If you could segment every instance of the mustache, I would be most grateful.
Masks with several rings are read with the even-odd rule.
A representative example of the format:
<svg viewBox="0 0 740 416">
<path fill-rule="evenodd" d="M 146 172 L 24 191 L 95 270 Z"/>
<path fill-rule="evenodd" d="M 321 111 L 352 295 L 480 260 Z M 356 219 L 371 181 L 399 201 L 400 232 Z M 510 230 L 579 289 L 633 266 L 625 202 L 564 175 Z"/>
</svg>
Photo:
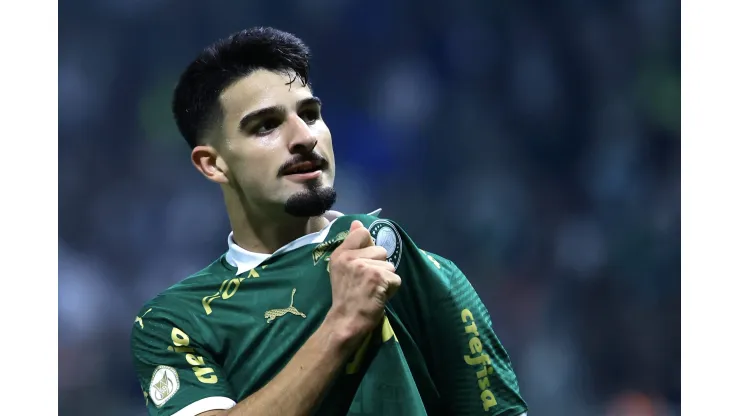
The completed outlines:
<svg viewBox="0 0 740 416">
<path fill-rule="evenodd" d="M 329 163 L 324 157 L 314 151 L 309 154 L 299 155 L 287 161 L 281 165 L 278 171 L 278 176 L 282 176 L 288 169 L 299 163 L 303 163 L 308 162 L 316 164 L 322 170 L 327 168 Z"/>
</svg>

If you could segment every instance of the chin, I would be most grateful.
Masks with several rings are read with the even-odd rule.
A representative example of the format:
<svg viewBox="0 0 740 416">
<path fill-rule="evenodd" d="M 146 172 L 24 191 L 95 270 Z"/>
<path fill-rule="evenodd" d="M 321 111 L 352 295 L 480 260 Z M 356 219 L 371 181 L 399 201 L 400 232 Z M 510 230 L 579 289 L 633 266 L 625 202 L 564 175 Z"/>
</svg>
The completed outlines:
<svg viewBox="0 0 740 416">
<path fill-rule="evenodd" d="M 320 182 L 312 184 L 308 184 L 301 190 L 292 194 L 284 203 L 285 212 L 296 217 L 313 217 L 322 215 L 333 206 L 336 201 L 336 192 L 334 188 L 330 186 L 320 186 Z"/>
</svg>

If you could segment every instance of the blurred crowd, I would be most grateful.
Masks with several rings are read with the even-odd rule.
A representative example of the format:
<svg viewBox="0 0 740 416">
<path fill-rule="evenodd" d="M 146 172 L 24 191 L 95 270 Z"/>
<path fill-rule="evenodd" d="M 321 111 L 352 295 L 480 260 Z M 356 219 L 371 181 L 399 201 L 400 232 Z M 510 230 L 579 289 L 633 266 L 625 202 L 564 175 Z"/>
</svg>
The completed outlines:
<svg viewBox="0 0 740 416">
<path fill-rule="evenodd" d="M 270 25 L 298 34 L 313 50 L 312 83 L 324 103 L 324 116 L 332 132 L 337 160 L 338 211 L 354 213 L 383 208 L 383 215 L 399 222 L 421 247 L 454 260 L 472 282 L 491 312 L 494 328 L 510 354 L 531 415 L 667 416 L 680 414 L 680 2 L 673 0 L 563 1 L 374 1 L 325 0 L 272 2 L 132 0 L 72 0 L 59 7 L 59 415 L 145 416 L 144 398 L 136 380 L 129 353 L 129 334 L 138 309 L 148 298 L 208 264 L 225 250 L 229 227 L 218 188 L 199 176 L 189 163 L 188 146 L 178 134 L 170 113 L 170 95 L 180 72 L 210 41 L 249 26 Z"/>
</svg>

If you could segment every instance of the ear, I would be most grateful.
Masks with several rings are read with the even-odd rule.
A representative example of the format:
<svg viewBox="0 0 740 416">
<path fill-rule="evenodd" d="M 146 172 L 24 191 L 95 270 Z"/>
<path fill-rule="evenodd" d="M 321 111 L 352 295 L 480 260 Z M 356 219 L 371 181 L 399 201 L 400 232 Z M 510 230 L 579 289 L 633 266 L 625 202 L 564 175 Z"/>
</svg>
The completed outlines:
<svg viewBox="0 0 740 416">
<path fill-rule="evenodd" d="M 216 183 L 222 184 L 226 184 L 229 182 L 227 172 L 229 171 L 225 162 L 214 147 L 207 145 L 201 145 L 194 148 L 191 153 L 191 161 L 197 170 L 209 180 Z"/>
</svg>

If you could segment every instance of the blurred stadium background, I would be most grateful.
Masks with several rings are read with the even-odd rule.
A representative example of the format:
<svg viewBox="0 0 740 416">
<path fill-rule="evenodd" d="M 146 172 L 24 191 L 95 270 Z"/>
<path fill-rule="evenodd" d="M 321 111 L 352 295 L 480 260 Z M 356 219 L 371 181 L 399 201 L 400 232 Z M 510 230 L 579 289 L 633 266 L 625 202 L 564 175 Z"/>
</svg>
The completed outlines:
<svg viewBox="0 0 740 416">
<path fill-rule="evenodd" d="M 202 267 L 224 251 L 229 229 L 218 189 L 197 175 L 188 160 L 188 149 L 171 120 L 169 99 L 178 74 L 201 48 L 217 38 L 252 25 L 271 25 L 301 36 L 314 51 L 312 79 L 333 135 L 338 165 L 339 210 L 365 213 L 382 206 L 385 215 L 398 220 L 422 247 L 453 259 L 470 278 L 491 312 L 495 329 L 510 353 L 532 415 L 664 416 L 680 414 L 680 64 L 680 8 L 677 0 L 559 1 L 351 1 L 347 0 L 265 1 L 70 0 L 59 7 L 59 415 L 96 416 L 145 415 L 144 400 L 131 366 L 128 337 L 138 307 L 151 296 Z"/>
</svg>

